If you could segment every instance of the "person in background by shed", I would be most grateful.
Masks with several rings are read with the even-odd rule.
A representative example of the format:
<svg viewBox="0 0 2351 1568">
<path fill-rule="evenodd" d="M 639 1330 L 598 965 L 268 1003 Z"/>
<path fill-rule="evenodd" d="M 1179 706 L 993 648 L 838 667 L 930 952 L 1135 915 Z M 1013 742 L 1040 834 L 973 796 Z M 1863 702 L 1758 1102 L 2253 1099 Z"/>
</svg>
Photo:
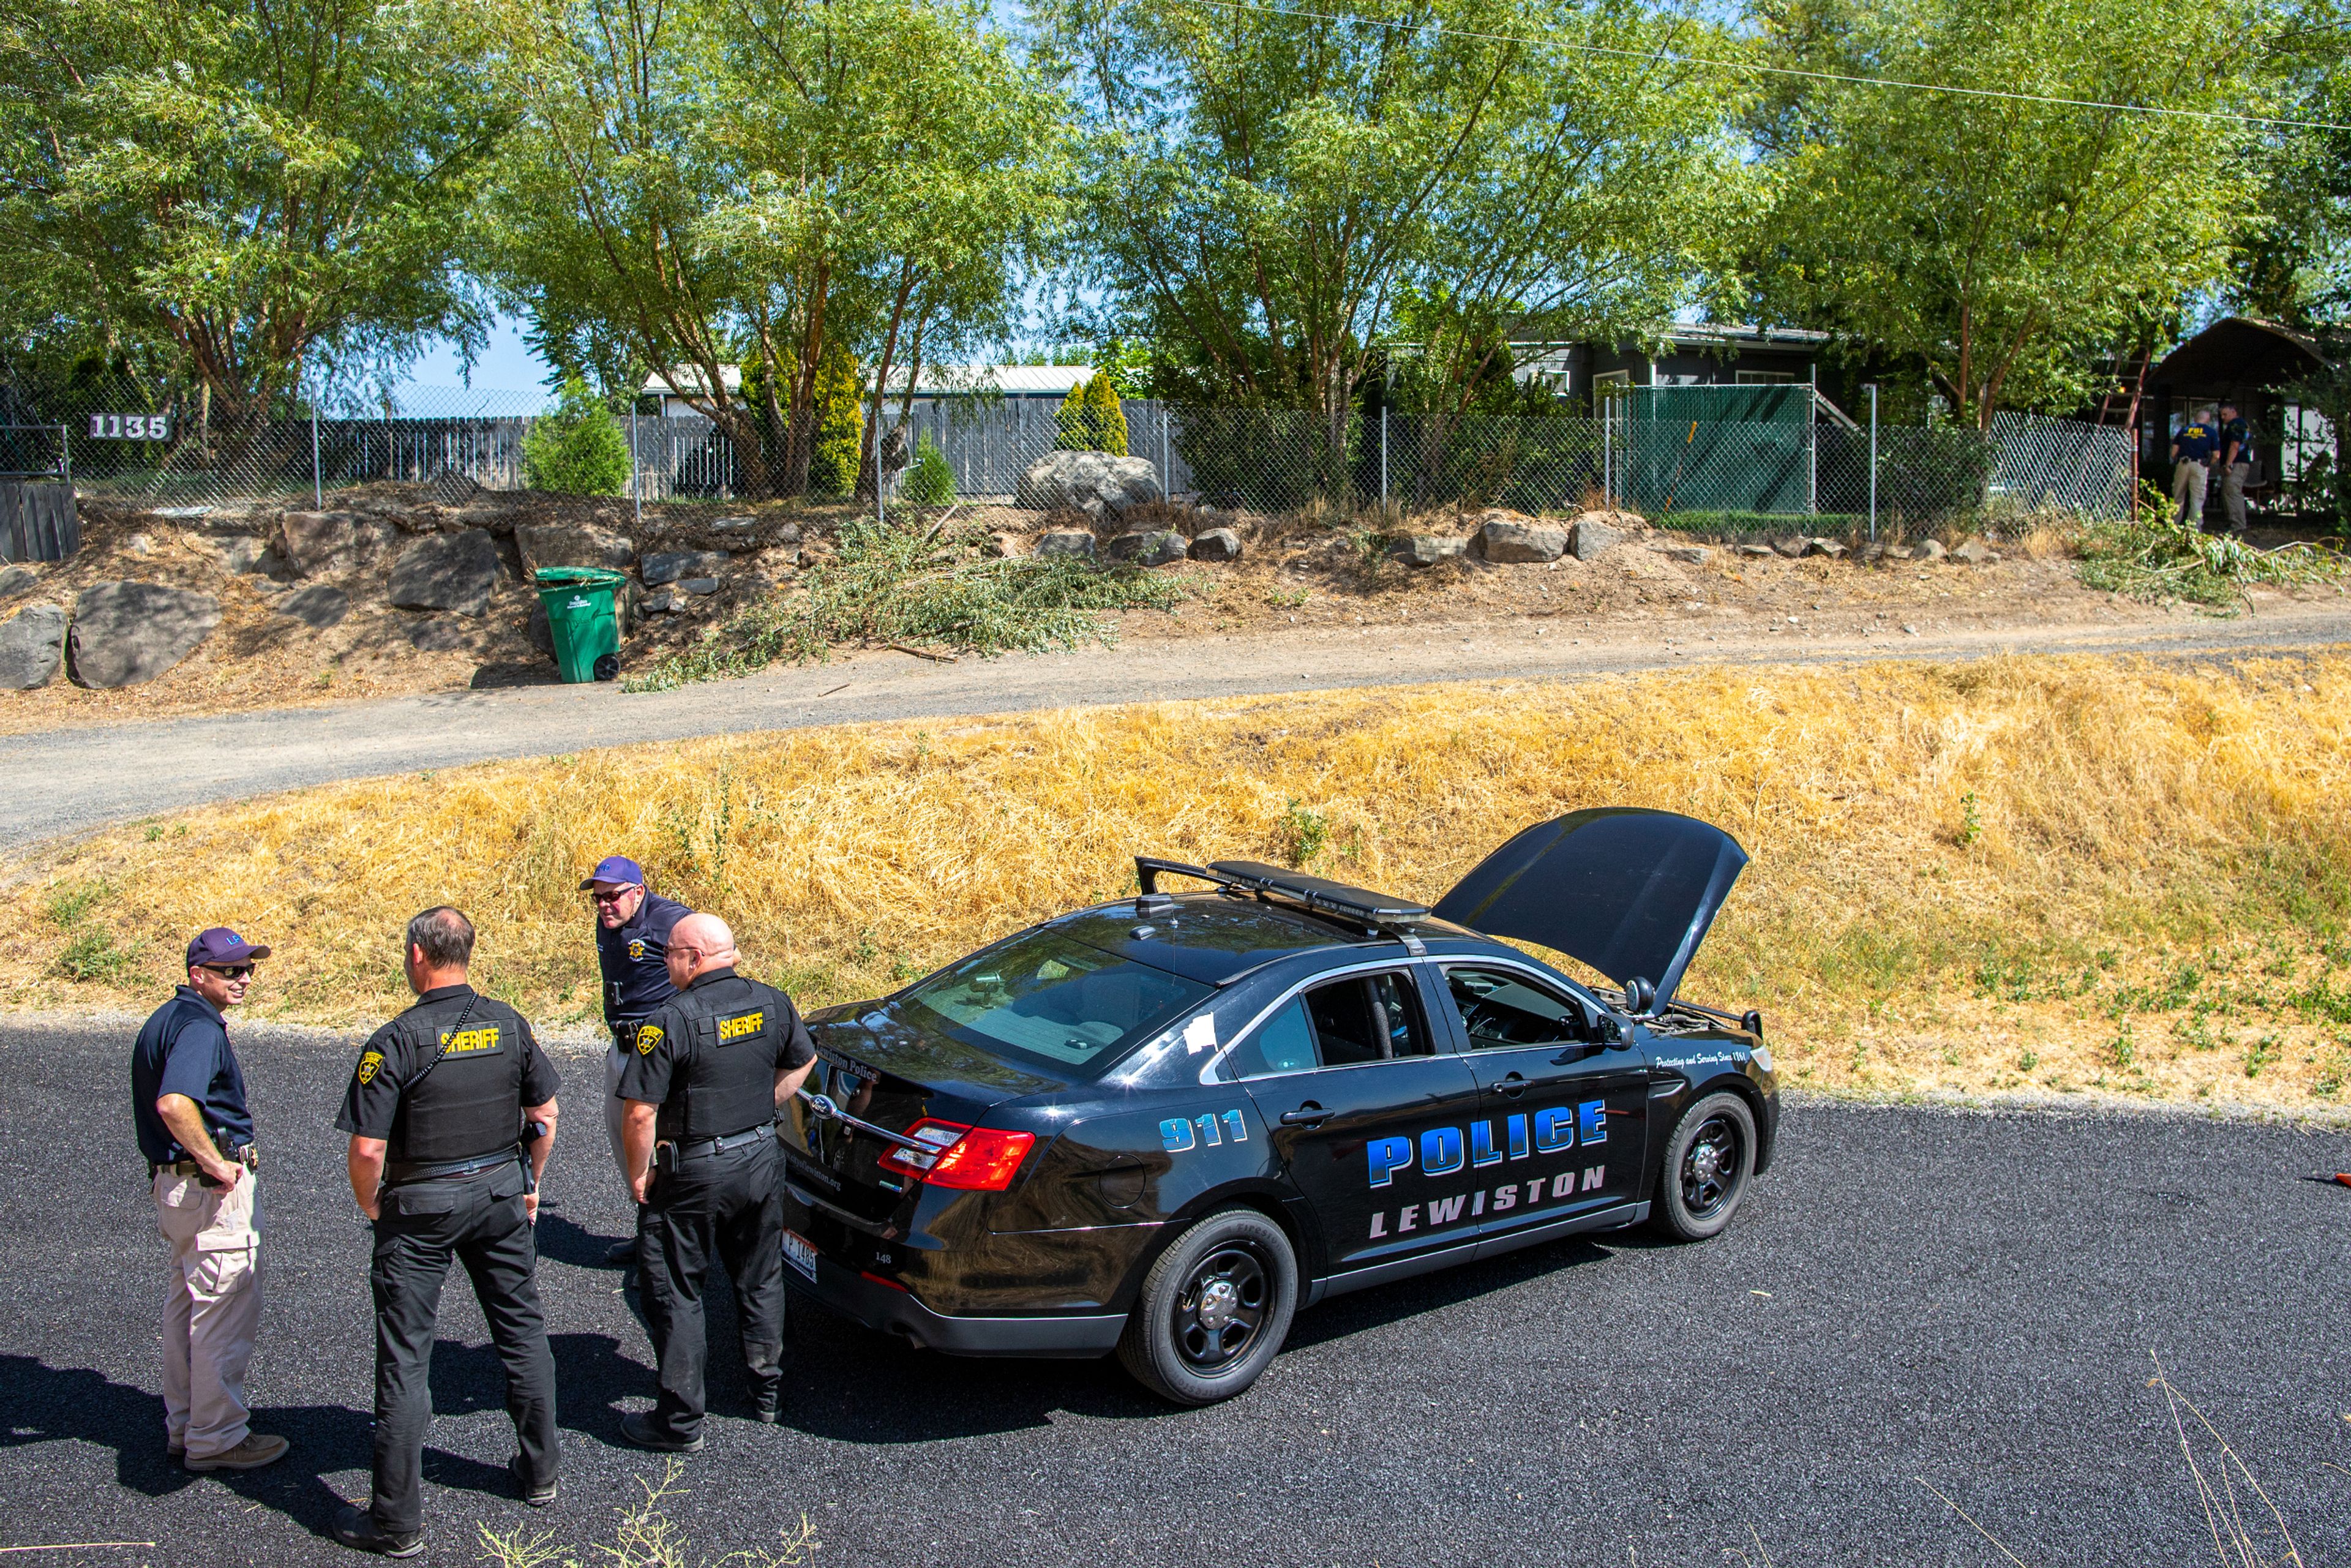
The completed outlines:
<svg viewBox="0 0 2351 1568">
<path fill-rule="evenodd" d="M 601 861 L 580 888 L 588 894 L 598 924 L 595 932 L 605 1018 L 611 1040 L 605 1065 L 603 1110 L 609 1145 L 624 1188 L 631 1187 L 640 1173 L 630 1170 L 623 1147 L 623 1103 L 616 1092 L 641 1021 L 675 995 L 665 959 L 670 932 L 689 912 L 684 904 L 651 893 L 641 865 L 628 857 L 614 854 Z M 637 1244 L 633 1235 L 616 1243 L 606 1254 L 607 1264 L 625 1264 L 635 1259 Z"/>
<path fill-rule="evenodd" d="M 2217 445 L 2210 409 L 2199 409 L 2194 420 L 2181 426 L 2174 437 L 2171 447 L 2173 467 L 2172 499 L 2178 509 L 2176 519 L 2178 526 L 2200 527 L 2205 506 L 2210 468 Z"/>
<path fill-rule="evenodd" d="M 2220 422 L 2216 435 L 2222 504 L 2231 532 L 2244 535 L 2248 526 L 2245 488 L 2250 477 L 2253 451 L 2250 429 L 2238 405 L 2225 402 L 2220 408 Z"/>
<path fill-rule="evenodd" d="M 244 1001 L 256 964 L 271 953 L 223 926 L 199 932 L 185 949 L 186 983 L 146 1021 L 135 1044 L 131 1068 L 134 1120 L 162 1234 L 171 1245 L 172 1266 L 163 1308 L 162 1335 L 167 1450 L 191 1471 L 247 1470 L 276 1462 L 291 1447 L 287 1437 L 252 1431 L 244 1385 L 261 1313 L 261 1233 L 255 1130 L 242 1072 L 225 1029 L 224 1009 Z"/>
</svg>

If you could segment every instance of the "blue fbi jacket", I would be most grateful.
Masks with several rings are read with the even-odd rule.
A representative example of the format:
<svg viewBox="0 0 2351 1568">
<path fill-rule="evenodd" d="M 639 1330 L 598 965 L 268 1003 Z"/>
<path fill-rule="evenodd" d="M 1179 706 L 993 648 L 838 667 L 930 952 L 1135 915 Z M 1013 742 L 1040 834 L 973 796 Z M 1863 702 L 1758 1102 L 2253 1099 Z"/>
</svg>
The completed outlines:
<svg viewBox="0 0 2351 1568">
<path fill-rule="evenodd" d="M 204 1124 L 225 1152 L 254 1142 L 253 1120 L 246 1103 L 245 1083 L 220 1013 L 191 986 L 178 987 L 174 998 L 153 1013 L 138 1036 L 131 1064 L 134 1123 L 142 1156 L 155 1164 L 175 1163 L 190 1156 L 167 1130 L 154 1106 L 162 1094 L 180 1094 L 196 1103 Z"/>
<path fill-rule="evenodd" d="M 2199 423 L 2190 423 L 2180 427 L 2174 438 L 2180 460 L 2208 465 L 2213 461 L 2217 442 L 2210 427 Z"/>
<path fill-rule="evenodd" d="M 632 916 L 620 927 L 607 928 L 599 921 L 596 935 L 603 988 L 604 1012 L 608 1023 L 640 1019 L 675 995 L 664 965 L 668 936 L 677 922 L 692 913 L 685 905 L 647 891 Z"/>
</svg>

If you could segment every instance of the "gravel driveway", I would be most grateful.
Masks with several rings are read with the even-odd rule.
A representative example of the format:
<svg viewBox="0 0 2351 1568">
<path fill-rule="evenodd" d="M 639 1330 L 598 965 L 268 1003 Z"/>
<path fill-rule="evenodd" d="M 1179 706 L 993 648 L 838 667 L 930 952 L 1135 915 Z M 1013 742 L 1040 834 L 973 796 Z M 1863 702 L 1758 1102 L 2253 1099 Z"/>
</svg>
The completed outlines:
<svg viewBox="0 0 2351 1568">
<path fill-rule="evenodd" d="M 1653 636 L 1603 644 L 1577 643 L 1523 619 L 1408 630 L 1392 624 L 1272 641 L 1249 634 L 940 665 L 887 652 L 656 694 L 626 694 L 611 686 L 519 688 L 9 735 L 0 746 L 0 847 L 12 847 L 162 811 L 354 778 L 698 736 L 874 720 L 978 716 L 1062 707 L 1440 681 L 1591 676 L 1700 664 L 1973 658 L 2003 653 L 2144 653 L 2166 657 L 2307 650 L 2351 642 L 2351 609 L 2322 602 L 2248 620 L 2126 627 L 2011 628 L 1921 636 L 1823 637 L 1783 627 L 1775 635 L 1711 636 L 1659 626 Z"/>
</svg>

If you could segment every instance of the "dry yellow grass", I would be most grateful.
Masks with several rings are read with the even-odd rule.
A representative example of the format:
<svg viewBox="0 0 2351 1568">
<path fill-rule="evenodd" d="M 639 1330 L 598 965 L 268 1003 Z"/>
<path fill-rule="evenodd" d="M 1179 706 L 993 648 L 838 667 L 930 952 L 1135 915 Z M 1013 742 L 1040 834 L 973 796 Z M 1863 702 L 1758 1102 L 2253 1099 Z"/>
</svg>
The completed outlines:
<svg viewBox="0 0 2351 1568">
<path fill-rule="evenodd" d="M 152 1006 L 192 928 L 222 921 L 278 946 L 256 998 L 265 1015 L 366 1022 L 402 1005 L 396 932 L 408 913 L 444 899 L 469 910 L 482 929 L 480 977 L 548 1021 L 592 1017 L 597 995 L 579 877 L 602 853 L 636 853 L 667 891 L 732 919 L 755 972 L 789 983 L 810 1003 L 868 995 L 1030 920 L 1132 888 L 1132 853 L 1304 859 L 1326 874 L 1432 899 L 1517 826 L 1591 803 L 1633 803 L 1692 811 L 1734 831 L 1754 857 L 1685 989 L 1697 998 L 1763 1009 L 1783 1068 L 1796 1084 L 1863 1091 L 2075 1089 L 2289 1105 L 2331 1103 L 2350 1067 L 2346 798 L 2351 658 L 2196 672 L 2090 657 L 1829 669 L 1704 669 L 1590 685 L 1500 684 L 1151 706 L 969 723 L 904 723 L 726 737 L 338 786 L 120 829 L 17 866 L 0 950 L 0 1004 Z M 61 978 L 58 952 L 70 942 L 88 980 Z"/>
</svg>

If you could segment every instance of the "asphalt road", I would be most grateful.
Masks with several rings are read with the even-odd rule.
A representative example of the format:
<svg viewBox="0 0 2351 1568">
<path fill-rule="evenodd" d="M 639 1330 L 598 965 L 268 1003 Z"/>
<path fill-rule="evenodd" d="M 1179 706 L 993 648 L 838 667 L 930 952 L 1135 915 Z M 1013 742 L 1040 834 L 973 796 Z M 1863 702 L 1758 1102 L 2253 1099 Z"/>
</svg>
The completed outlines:
<svg viewBox="0 0 2351 1568">
<path fill-rule="evenodd" d="M 664 693 L 625 694 L 611 686 L 549 686 L 449 694 L 171 720 L 87 726 L 0 737 L 0 849 L 160 812 L 349 779 L 664 739 L 873 720 L 966 716 L 1065 707 L 1440 681 L 1602 675 L 1695 664 L 1972 658 L 2001 653 L 2142 653 L 2170 656 L 2303 650 L 2351 643 L 2351 611 L 2326 601 L 2282 606 L 2255 619 L 2107 626 L 2022 626 L 1909 636 L 1835 637 L 1782 625 L 1760 633 L 1677 622 L 1625 623 L 1620 641 L 1594 641 L 1533 620 L 1327 629 L 1290 635 L 1135 643 L 1113 649 L 936 664 L 887 651 Z"/>
<path fill-rule="evenodd" d="M 2310 1565 L 2351 1561 L 2351 1359 L 2344 1352 L 2351 1191 L 2300 1178 L 2351 1160 L 2342 1135 L 2183 1119 L 2000 1115 L 1806 1103 L 1791 1110 L 1782 1156 L 1728 1235 L 1689 1249 L 1625 1239 L 1573 1242 L 1337 1301 L 1301 1316 L 1289 1348 L 1253 1392 L 1224 1406 L 1180 1413 L 1143 1396 L 1111 1363 L 974 1363 L 915 1352 L 796 1304 L 784 1424 L 717 1417 L 670 1511 L 705 1563 L 808 1519 L 831 1565 L 1480 1563 L 1759 1564 L 1995 1564 L 2005 1560 L 1920 1483 L 1938 1487 L 2029 1563 L 2209 1563 L 2211 1542 L 2148 1358 L 2155 1352 L 2277 1500 Z M 204 1567 L 342 1559 L 322 1532 L 340 1500 L 366 1492 L 371 1396 L 365 1234 L 350 1207 L 332 1115 L 353 1045 L 325 1035 L 256 1030 L 242 1046 L 266 1148 L 267 1309 L 251 1386 L 264 1427 L 295 1439 L 287 1461 L 245 1477 L 189 1477 L 163 1458 L 153 1323 L 164 1261 L 126 1129 L 124 1029 L 15 1019 L 0 1025 L 0 1548 L 120 1540 L 157 1545 L 9 1552 L 13 1563 Z M 619 1414 L 647 1402 L 649 1348 L 619 1276 L 594 1262 L 624 1218 L 590 1113 L 580 1103 L 551 1180 L 541 1271 L 561 1377 L 565 1497 L 531 1515 L 505 1492 L 511 1436 L 482 1321 L 461 1282 L 445 1298 L 427 1460 L 430 1562 L 479 1562 L 478 1525 L 553 1530 L 580 1557 L 661 1462 L 621 1443 Z M 714 1407 L 737 1408 L 738 1388 L 722 1377 Z M 576 1057 L 569 1082 L 592 1082 L 594 1058 Z"/>
</svg>

